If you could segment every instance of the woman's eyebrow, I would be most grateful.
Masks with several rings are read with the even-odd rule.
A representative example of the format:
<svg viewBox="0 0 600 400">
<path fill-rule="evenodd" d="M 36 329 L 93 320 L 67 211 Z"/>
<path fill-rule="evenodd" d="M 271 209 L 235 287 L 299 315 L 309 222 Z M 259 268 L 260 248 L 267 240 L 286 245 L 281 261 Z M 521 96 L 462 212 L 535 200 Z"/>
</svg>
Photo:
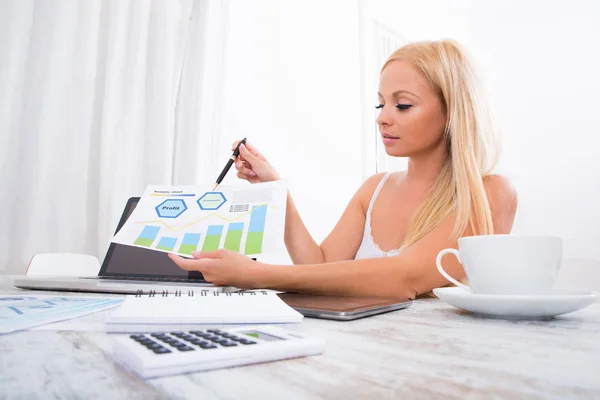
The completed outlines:
<svg viewBox="0 0 600 400">
<path fill-rule="evenodd" d="M 408 94 L 420 99 L 420 97 L 414 93 L 407 90 L 401 89 L 403 90 L 398 90 L 392 93 L 392 97 L 395 98 L 399 96 L 401 94 Z M 379 91 L 378 93 L 378 97 L 383 98 L 382 94 Z"/>
</svg>

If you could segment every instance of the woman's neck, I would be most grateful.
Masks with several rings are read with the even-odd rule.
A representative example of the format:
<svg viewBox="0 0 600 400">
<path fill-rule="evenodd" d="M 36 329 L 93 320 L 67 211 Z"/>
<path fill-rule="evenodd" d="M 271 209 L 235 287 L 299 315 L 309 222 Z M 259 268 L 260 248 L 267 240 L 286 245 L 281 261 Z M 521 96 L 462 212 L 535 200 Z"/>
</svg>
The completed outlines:
<svg viewBox="0 0 600 400">
<path fill-rule="evenodd" d="M 409 181 L 422 183 L 433 184 L 441 171 L 448 156 L 447 147 L 447 143 L 445 142 L 428 152 L 409 157 L 406 178 Z"/>
</svg>

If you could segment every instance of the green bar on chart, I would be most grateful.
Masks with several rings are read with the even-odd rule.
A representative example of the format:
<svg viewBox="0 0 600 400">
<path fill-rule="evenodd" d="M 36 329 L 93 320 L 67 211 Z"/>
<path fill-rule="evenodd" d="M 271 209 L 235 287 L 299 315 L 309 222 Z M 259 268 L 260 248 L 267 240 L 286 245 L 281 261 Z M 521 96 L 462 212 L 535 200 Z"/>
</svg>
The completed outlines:
<svg viewBox="0 0 600 400">
<path fill-rule="evenodd" d="M 225 240 L 224 248 L 232 251 L 239 252 L 240 250 L 240 246 L 244 224 L 245 223 L 230 223 L 228 229 Z"/>
<path fill-rule="evenodd" d="M 181 254 L 191 255 L 192 252 L 197 250 L 197 248 L 201 235 L 198 233 L 186 233 L 183 238 L 178 252 Z"/>
<path fill-rule="evenodd" d="M 245 254 L 257 254 L 261 253 L 262 249 L 262 245 L 264 232 L 248 232 L 246 240 L 245 249 Z"/>
<path fill-rule="evenodd" d="M 146 225 L 143 229 L 141 233 L 138 238 L 134 242 L 134 244 L 139 246 L 150 247 L 154 241 L 160 230 L 160 227 L 156 226 L 150 226 Z"/>
<path fill-rule="evenodd" d="M 155 249 L 158 249 L 168 251 L 172 251 L 175 246 L 177 240 L 176 238 L 166 237 L 162 237 L 159 242 Z"/>
<path fill-rule="evenodd" d="M 209 225 L 208 227 L 206 236 L 203 244 L 202 251 L 206 252 L 207 251 L 213 251 L 218 249 L 223 229 L 223 225 Z"/>
<path fill-rule="evenodd" d="M 254 254 L 260 254 L 262 250 L 265 223 L 267 207 L 265 204 L 260 206 L 253 206 L 252 209 L 249 226 L 248 233 L 246 238 L 245 249 L 244 253 L 247 255 Z"/>
</svg>

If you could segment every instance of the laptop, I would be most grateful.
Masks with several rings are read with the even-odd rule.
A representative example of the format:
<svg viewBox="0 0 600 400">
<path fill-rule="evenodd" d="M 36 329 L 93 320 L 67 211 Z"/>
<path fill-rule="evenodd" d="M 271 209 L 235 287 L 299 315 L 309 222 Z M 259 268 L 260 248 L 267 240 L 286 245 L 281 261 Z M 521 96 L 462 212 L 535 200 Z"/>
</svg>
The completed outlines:
<svg viewBox="0 0 600 400">
<path fill-rule="evenodd" d="M 186 292 L 200 287 L 204 289 L 210 288 L 215 291 L 226 291 L 222 286 L 218 288 L 205 281 L 201 273 L 197 271 L 186 271 L 181 269 L 169 259 L 166 253 L 126 245 L 111 243 L 97 277 L 35 277 L 22 276 L 13 278 L 13 285 L 17 288 L 47 290 L 74 291 L 129 294 L 141 291 L 145 293 L 153 291 L 159 293 L 166 291 L 179 291 Z M 139 202 L 140 197 L 133 197 L 128 200 L 117 227 L 115 233 L 120 230 Z"/>
<path fill-rule="evenodd" d="M 306 317 L 344 321 L 348 321 L 393 311 L 406 308 L 412 304 L 411 300 L 407 298 L 392 298 L 358 297 L 308 294 L 302 293 L 281 293 L 277 295 L 288 305 Z"/>
</svg>

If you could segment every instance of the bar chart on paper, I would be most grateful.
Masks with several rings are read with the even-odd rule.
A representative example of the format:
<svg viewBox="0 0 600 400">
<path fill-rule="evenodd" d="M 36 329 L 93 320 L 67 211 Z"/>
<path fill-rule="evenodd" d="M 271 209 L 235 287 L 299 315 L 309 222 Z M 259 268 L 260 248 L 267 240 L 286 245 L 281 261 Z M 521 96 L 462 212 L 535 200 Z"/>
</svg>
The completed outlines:
<svg viewBox="0 0 600 400">
<path fill-rule="evenodd" d="M 120 231 L 113 237 L 113 242 L 189 256 L 195 251 L 209 252 L 222 248 L 248 255 L 256 255 L 275 252 L 280 249 L 283 236 L 287 190 L 284 186 L 271 183 L 248 186 L 240 189 L 221 187 L 219 192 L 211 192 L 198 187 L 149 187 L 131 216 Z"/>
</svg>

